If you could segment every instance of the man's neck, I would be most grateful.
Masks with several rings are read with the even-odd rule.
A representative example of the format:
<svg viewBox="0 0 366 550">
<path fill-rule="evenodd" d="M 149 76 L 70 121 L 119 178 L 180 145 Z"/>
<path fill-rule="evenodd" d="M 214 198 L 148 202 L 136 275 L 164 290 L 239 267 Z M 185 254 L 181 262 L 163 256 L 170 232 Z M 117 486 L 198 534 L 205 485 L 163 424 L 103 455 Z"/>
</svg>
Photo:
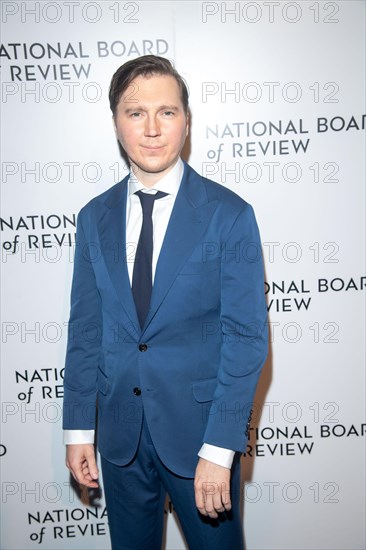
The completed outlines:
<svg viewBox="0 0 366 550">
<path fill-rule="evenodd" d="M 142 171 L 141 169 L 132 163 L 131 164 L 131 170 L 137 179 L 144 187 L 149 188 L 153 187 L 163 178 L 176 166 L 176 161 L 168 168 L 161 172 L 155 173 L 150 173 Z"/>
</svg>

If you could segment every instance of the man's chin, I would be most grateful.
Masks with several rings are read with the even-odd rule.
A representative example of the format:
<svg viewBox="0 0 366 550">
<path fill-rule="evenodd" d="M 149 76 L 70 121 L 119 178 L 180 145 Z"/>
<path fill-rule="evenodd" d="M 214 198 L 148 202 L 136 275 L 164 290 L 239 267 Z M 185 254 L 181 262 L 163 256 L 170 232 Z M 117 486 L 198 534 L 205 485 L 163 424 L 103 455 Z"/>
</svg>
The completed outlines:
<svg viewBox="0 0 366 550">
<path fill-rule="evenodd" d="M 156 165 L 151 164 L 147 165 L 137 164 L 133 162 L 131 162 L 131 166 L 135 175 L 137 176 L 139 172 L 141 172 L 145 174 L 157 174 L 162 173 L 169 169 L 169 168 L 173 167 L 176 161 L 171 162 L 170 164 Z"/>
</svg>

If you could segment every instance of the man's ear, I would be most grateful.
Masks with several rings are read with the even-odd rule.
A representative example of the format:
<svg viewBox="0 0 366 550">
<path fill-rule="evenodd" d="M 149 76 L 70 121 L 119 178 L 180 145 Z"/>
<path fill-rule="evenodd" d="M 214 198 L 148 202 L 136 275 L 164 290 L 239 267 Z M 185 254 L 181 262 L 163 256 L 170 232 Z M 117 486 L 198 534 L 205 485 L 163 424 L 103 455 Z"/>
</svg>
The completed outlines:
<svg viewBox="0 0 366 550">
<path fill-rule="evenodd" d="M 188 136 L 190 128 L 190 115 L 189 111 L 187 111 L 186 116 L 186 137 Z"/>
</svg>

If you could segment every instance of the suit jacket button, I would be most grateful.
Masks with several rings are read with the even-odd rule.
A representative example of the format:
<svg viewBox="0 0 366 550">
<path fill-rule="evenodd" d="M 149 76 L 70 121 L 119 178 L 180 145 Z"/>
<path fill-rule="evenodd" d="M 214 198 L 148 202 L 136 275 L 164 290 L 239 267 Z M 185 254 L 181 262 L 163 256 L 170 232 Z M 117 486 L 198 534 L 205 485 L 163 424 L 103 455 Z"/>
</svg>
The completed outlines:
<svg viewBox="0 0 366 550">
<path fill-rule="evenodd" d="M 138 346 L 139 351 L 143 352 L 147 351 L 148 347 L 146 343 L 143 343 Z"/>
<path fill-rule="evenodd" d="M 133 390 L 134 395 L 139 396 L 141 395 L 141 389 L 139 387 L 135 387 Z"/>
</svg>

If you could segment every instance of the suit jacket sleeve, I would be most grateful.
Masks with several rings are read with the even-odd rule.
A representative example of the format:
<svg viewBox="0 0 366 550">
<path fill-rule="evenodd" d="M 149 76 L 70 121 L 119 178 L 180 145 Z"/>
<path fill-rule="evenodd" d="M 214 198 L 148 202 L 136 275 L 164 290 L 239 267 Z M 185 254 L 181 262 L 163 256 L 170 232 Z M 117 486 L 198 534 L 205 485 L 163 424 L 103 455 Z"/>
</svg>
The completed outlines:
<svg viewBox="0 0 366 550">
<path fill-rule="evenodd" d="M 268 337 L 267 312 L 264 289 L 264 273 L 259 232 L 252 207 L 246 202 L 244 208 L 237 216 L 225 241 L 222 245 L 221 272 L 221 323 L 222 337 L 221 356 L 216 387 L 204 437 L 203 442 L 242 452 L 246 450 L 253 401 L 259 376 L 267 354 Z"/>
<path fill-rule="evenodd" d="M 69 429 L 90 430 L 95 428 L 97 384 L 97 369 L 99 361 L 102 326 L 101 301 L 95 278 L 92 262 L 100 260 L 100 252 L 97 243 L 89 243 L 86 237 L 83 226 L 83 218 L 87 211 L 84 207 L 78 217 L 73 279 L 71 294 L 71 309 L 69 325 L 64 384 L 63 429 Z"/>
</svg>

